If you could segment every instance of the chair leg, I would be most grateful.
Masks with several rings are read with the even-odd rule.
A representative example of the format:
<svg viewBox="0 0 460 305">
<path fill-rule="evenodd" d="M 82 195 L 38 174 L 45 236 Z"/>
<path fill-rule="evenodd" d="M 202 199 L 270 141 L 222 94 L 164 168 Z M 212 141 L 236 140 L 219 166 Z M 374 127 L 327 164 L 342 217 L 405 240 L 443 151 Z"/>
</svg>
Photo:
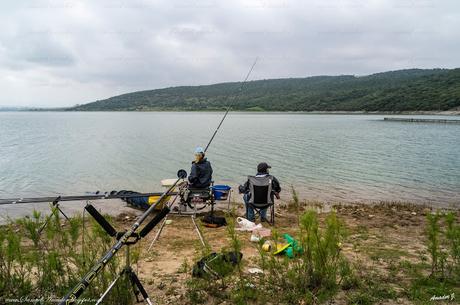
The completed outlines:
<svg viewBox="0 0 460 305">
<path fill-rule="evenodd" d="M 254 208 L 253 211 L 254 209 L 254 221 L 255 223 L 260 216 L 261 218 L 260 214 L 260 210 Z"/>
</svg>

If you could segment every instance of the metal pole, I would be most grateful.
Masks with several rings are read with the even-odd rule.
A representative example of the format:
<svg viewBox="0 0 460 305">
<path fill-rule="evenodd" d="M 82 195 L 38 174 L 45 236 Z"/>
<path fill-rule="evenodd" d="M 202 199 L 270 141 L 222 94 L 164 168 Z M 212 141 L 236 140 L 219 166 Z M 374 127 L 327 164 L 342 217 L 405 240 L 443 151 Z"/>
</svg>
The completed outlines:
<svg viewBox="0 0 460 305">
<path fill-rule="evenodd" d="M 155 209 L 158 204 L 162 202 L 165 197 L 173 190 L 177 183 L 187 175 L 185 171 L 182 170 L 178 172 L 178 178 L 175 182 L 167 191 L 163 193 L 157 201 L 148 208 L 115 244 L 112 248 L 107 251 L 107 252 L 91 269 L 80 281 L 74 288 L 69 291 L 59 304 L 62 305 L 75 304 L 83 292 L 88 288 L 90 284 L 98 274 L 105 266 L 108 262 L 125 244 L 128 240 L 139 227 L 145 220 L 151 212 Z"/>
</svg>

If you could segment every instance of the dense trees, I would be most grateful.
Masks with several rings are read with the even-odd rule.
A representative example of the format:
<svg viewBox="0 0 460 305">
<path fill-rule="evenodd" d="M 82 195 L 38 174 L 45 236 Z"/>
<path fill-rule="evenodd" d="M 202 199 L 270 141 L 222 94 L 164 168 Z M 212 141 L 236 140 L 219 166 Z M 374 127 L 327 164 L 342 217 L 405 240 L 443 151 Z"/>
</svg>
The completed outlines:
<svg viewBox="0 0 460 305">
<path fill-rule="evenodd" d="M 234 106 L 234 110 L 265 111 L 387 111 L 393 112 L 410 111 L 446 110 L 460 106 L 460 69 L 432 69 L 428 70 L 416 69 L 410 69 L 373 74 L 368 76 L 358 77 L 350 75 L 334 76 L 319 76 L 304 78 L 274 79 L 253 81 L 247 83 L 244 90 Z M 102 111 L 183 110 L 220 110 L 225 108 L 229 101 L 229 97 L 235 94 L 238 90 L 240 83 L 223 83 L 214 85 L 200 86 L 185 86 L 135 92 L 122 95 L 71 108 L 70 110 L 89 111 Z"/>
</svg>

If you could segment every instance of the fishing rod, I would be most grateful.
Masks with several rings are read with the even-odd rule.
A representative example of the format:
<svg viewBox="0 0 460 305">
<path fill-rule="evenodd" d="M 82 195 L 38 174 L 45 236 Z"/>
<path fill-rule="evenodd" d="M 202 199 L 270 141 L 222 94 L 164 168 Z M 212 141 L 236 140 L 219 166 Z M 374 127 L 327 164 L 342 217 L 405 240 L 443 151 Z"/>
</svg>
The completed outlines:
<svg viewBox="0 0 460 305">
<path fill-rule="evenodd" d="M 244 87 L 258 60 L 258 56 L 256 58 L 250 69 L 247 74 L 238 91 L 234 96 L 233 100 L 231 100 L 227 108 L 225 113 L 217 127 L 205 148 L 204 150 L 205 154 L 206 152 L 213 140 L 224 121 L 233 105 L 237 100 L 237 99 L 240 95 Z"/>
<path fill-rule="evenodd" d="M 146 210 L 136 221 L 118 240 L 96 264 L 91 269 L 80 281 L 76 286 L 69 291 L 67 295 L 63 298 L 59 304 L 62 305 L 75 304 L 77 300 L 88 287 L 101 270 L 103 269 L 108 262 L 128 241 L 131 236 L 138 240 L 144 237 L 164 218 L 169 214 L 170 210 L 167 204 L 163 208 L 150 222 L 145 225 L 138 235 L 136 231 L 149 215 L 172 191 L 180 180 L 187 178 L 187 174 L 185 170 L 179 170 L 177 174 L 177 180 L 169 187 L 167 191 L 162 194 L 159 199 Z M 240 94 L 256 63 L 258 58 L 256 58 L 241 86 L 238 93 L 235 96 L 229 105 L 222 119 L 207 145 L 205 151 L 206 152 L 213 140 L 236 99 Z M 150 301 L 147 297 L 146 301 L 150 304 Z"/>
<path fill-rule="evenodd" d="M 26 198 L 0 199 L 0 205 L 5 204 L 27 203 L 48 202 L 54 202 L 58 197 L 60 201 L 72 201 L 89 200 L 110 199 L 114 199 L 118 198 L 122 199 L 127 198 L 146 197 L 151 196 L 159 196 L 163 193 L 155 192 L 157 193 L 145 193 L 141 194 L 131 195 L 106 194 L 83 195 L 81 196 L 68 196 L 48 197 Z M 206 146 L 204 150 L 206 152 L 211 144 L 233 105 L 237 100 L 241 93 L 258 60 L 258 57 L 256 57 L 245 78 L 241 84 L 237 93 L 230 102 L 222 118 L 212 136 Z"/>
<path fill-rule="evenodd" d="M 108 193 L 104 193 L 100 194 L 98 193 L 87 195 L 63 196 L 46 197 L 24 198 L 19 197 L 19 198 L 0 199 L 0 205 L 11 204 L 32 203 L 47 202 L 51 202 L 76 201 L 96 200 L 109 199 L 123 199 L 143 197 L 160 196 L 164 193 L 160 192 L 141 193 L 122 191 L 116 192 L 112 192 Z M 175 193 L 171 193 L 170 195 L 175 195 Z"/>
<path fill-rule="evenodd" d="M 65 297 L 61 300 L 60 305 L 74 304 L 94 279 L 116 253 L 128 242 L 129 238 L 134 237 L 138 239 L 145 237 L 150 232 L 170 211 L 169 207 L 165 206 L 150 222 L 145 225 L 138 235 L 136 231 L 152 211 L 162 202 L 164 198 L 168 196 L 180 180 L 186 178 L 187 174 L 185 170 L 179 170 L 177 174 L 177 180 L 169 187 L 167 191 L 163 193 L 157 201 L 153 204 L 141 215 L 140 215 L 136 221 L 118 240 L 95 265 L 91 269 L 80 281 L 75 287 L 71 289 Z M 146 301 L 150 303 L 150 300 Z"/>
</svg>

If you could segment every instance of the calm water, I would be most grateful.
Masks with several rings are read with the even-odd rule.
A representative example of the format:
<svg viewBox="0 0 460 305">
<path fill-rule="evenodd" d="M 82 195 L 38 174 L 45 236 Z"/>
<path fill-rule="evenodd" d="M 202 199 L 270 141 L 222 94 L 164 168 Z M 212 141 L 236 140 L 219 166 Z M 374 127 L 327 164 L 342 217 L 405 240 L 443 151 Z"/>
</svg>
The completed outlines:
<svg viewBox="0 0 460 305">
<path fill-rule="evenodd" d="M 244 182 L 245 175 L 253 174 L 258 161 L 266 161 L 273 166 L 272 173 L 278 177 L 285 189 L 293 184 L 306 198 L 334 201 L 401 200 L 442 204 L 460 205 L 460 125 L 382 122 L 383 116 L 230 113 L 207 154 L 214 167 L 216 181 L 235 185 Z M 78 194 L 98 190 L 105 191 L 127 189 L 142 191 L 160 190 L 159 180 L 174 177 L 178 168 L 189 169 L 195 145 L 205 145 L 223 114 L 217 113 L 50 113 L 0 112 L 0 197 L 33 196 L 55 194 Z"/>
</svg>

